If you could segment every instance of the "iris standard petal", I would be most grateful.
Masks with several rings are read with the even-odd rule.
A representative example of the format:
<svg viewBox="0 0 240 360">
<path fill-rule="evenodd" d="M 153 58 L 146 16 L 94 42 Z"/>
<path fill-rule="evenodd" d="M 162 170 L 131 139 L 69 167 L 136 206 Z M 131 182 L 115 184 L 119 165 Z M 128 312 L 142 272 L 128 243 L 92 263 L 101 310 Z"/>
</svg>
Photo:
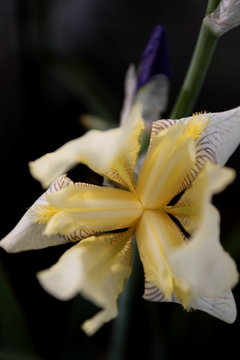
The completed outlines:
<svg viewBox="0 0 240 360">
<path fill-rule="evenodd" d="M 140 170 L 137 186 L 137 192 L 145 208 L 152 209 L 160 208 L 167 204 L 178 192 L 180 185 L 193 166 L 195 159 L 195 155 L 194 140 L 185 134 L 185 125 L 180 123 L 178 125 L 161 133 L 153 139 L 150 149 Z"/>
<path fill-rule="evenodd" d="M 118 313 L 117 306 L 117 299 L 119 295 L 123 290 L 124 284 L 130 273 L 131 269 L 131 258 L 132 254 L 131 243 L 132 230 L 127 231 L 113 234 L 107 234 L 96 237 L 91 237 L 80 242 L 65 253 L 56 264 L 49 269 L 42 271 L 38 274 L 38 279 L 45 290 L 54 296 L 62 300 L 67 300 L 80 293 L 85 297 L 93 302 L 98 306 L 104 309 L 91 319 L 86 321 L 83 325 L 83 329 L 89 336 L 95 332 L 105 323 L 116 317 Z"/>
<path fill-rule="evenodd" d="M 65 172 L 79 163 L 83 163 L 96 172 L 111 179 L 134 191 L 133 178 L 133 173 L 140 147 L 140 136 L 144 127 L 141 115 L 141 111 L 139 107 L 134 107 L 127 122 L 121 127 L 104 131 L 96 130 L 89 131 L 81 137 L 67 143 L 54 152 L 45 155 L 29 164 L 31 173 L 45 187 L 58 176 Z"/>
<path fill-rule="evenodd" d="M 67 234 L 79 228 L 96 231 L 108 231 L 118 229 L 126 228 L 134 225 L 141 215 L 143 210 L 142 206 L 136 195 L 128 191 L 112 188 L 94 186 L 94 187 L 85 186 L 81 184 L 81 186 L 74 185 L 53 194 L 48 194 L 48 201 L 52 208 L 45 232 L 47 234 L 60 233 Z"/>
</svg>

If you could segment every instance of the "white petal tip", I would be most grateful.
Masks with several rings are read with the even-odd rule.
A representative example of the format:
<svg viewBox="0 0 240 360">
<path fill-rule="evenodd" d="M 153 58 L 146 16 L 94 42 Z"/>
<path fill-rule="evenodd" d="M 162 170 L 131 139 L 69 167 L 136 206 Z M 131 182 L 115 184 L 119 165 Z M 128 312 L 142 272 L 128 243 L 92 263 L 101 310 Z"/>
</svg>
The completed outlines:
<svg viewBox="0 0 240 360">
<path fill-rule="evenodd" d="M 40 182 L 41 185 L 43 189 L 45 189 L 49 187 L 51 183 L 55 180 L 55 177 L 48 178 L 46 179 L 41 170 L 41 168 L 39 168 L 38 163 L 37 161 L 33 161 L 28 163 L 29 169 L 30 172 L 33 178 Z"/>
<path fill-rule="evenodd" d="M 74 297 L 77 293 L 76 288 L 76 283 L 72 286 L 71 278 L 66 275 L 67 276 L 61 276 L 57 268 L 57 264 L 51 268 L 46 270 L 41 271 L 36 274 L 39 282 L 45 291 L 56 298 L 63 301 L 67 301 Z"/>
<path fill-rule="evenodd" d="M 233 295 L 231 291 L 229 291 L 217 298 L 207 297 L 201 297 L 197 298 L 191 303 L 191 307 L 195 309 L 203 311 L 209 314 L 210 315 L 215 317 L 229 324 L 231 324 L 235 322 L 237 315 L 237 310 L 235 301 Z"/>
<path fill-rule="evenodd" d="M 0 248 L 4 249 L 6 252 L 13 253 L 18 251 L 13 247 L 12 247 L 10 239 L 9 240 L 8 236 L 7 236 L 1 240 L 0 243 Z"/>
</svg>

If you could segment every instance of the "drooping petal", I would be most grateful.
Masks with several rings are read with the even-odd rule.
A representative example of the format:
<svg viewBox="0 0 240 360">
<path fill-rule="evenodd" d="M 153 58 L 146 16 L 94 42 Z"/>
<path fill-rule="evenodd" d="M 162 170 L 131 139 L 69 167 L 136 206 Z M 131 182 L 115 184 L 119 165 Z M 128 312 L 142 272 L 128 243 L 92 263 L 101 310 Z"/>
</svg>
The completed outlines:
<svg viewBox="0 0 240 360">
<path fill-rule="evenodd" d="M 144 268 L 146 280 L 161 288 L 165 294 L 166 298 L 170 299 L 175 288 L 180 286 L 178 285 L 175 276 L 169 264 L 168 259 L 169 253 L 174 249 L 183 246 L 184 241 L 179 231 L 171 219 L 164 212 L 149 210 L 145 210 L 137 226 L 136 233 L 137 244 L 141 260 Z M 188 291 L 187 286 L 183 291 Z"/>
<path fill-rule="evenodd" d="M 216 297 L 201 297 L 195 298 L 191 301 L 190 305 L 190 309 L 191 308 L 203 311 L 219 319 L 231 324 L 232 323 L 236 320 L 237 312 L 236 304 L 233 295 L 231 291 L 230 290 L 225 292 L 222 296 Z"/>
<path fill-rule="evenodd" d="M 233 181 L 235 174 L 234 170 L 229 168 L 224 167 L 211 163 L 207 163 L 204 167 L 199 173 L 197 177 L 193 182 L 191 187 L 185 191 L 177 203 L 173 206 L 169 206 L 165 208 L 166 212 L 167 212 L 175 216 L 180 222 L 186 231 L 190 234 L 192 234 L 198 229 L 203 217 L 205 209 L 206 204 L 210 202 L 213 195 L 224 190 L 224 189 L 229 183 Z"/>
<path fill-rule="evenodd" d="M 83 329 L 89 336 L 95 332 L 105 323 L 116 317 L 118 313 L 117 306 L 117 299 L 119 295 L 123 290 L 124 284 L 130 273 L 131 269 L 131 242 L 132 230 L 127 231 L 113 234 L 107 234 L 96 237 L 91 237 L 80 242 L 65 253 L 56 264 L 49 269 L 42 271 L 38 274 L 39 281 L 46 291 L 58 298 L 62 300 L 67 300 L 80 293 L 98 306 L 104 309 L 91 319 L 86 321 L 83 325 Z"/>
<path fill-rule="evenodd" d="M 48 203 L 46 197 L 48 193 L 51 193 L 68 186 L 74 183 L 71 180 L 64 175 L 64 176 L 59 177 L 56 181 L 52 183 L 50 187 L 29 209 L 22 218 L 12 231 L 1 240 L 0 245 L 3 248 L 7 251 L 12 253 L 26 250 L 37 249 L 43 248 L 60 244 L 71 241 L 75 241 L 80 239 L 81 235 L 79 231 L 75 234 L 71 234 L 71 237 L 66 237 L 60 234 L 56 234 L 49 236 L 44 235 L 45 225 L 43 224 L 37 224 L 35 220 L 35 215 L 37 210 L 39 206 L 46 206 Z M 88 236 L 85 232 L 82 237 Z"/>
<path fill-rule="evenodd" d="M 67 143 L 54 152 L 47 154 L 33 162 L 29 163 L 31 174 L 40 181 L 44 187 L 48 186 L 50 182 L 60 175 L 81 162 L 85 164 L 98 173 L 111 179 L 134 191 L 133 178 L 133 173 L 140 147 L 139 138 L 144 126 L 139 107 L 135 107 L 132 111 L 129 119 L 124 126 L 106 131 L 94 130 L 89 131 L 83 136 Z"/>
<path fill-rule="evenodd" d="M 188 306 L 188 310 L 194 309 L 203 311 L 219 319 L 228 323 L 233 323 L 236 319 L 237 313 L 236 304 L 231 290 L 228 290 L 227 292 L 218 297 L 197 297 L 192 299 Z M 169 302 L 181 303 L 181 301 L 174 293 L 170 300 L 166 300 L 162 291 L 153 284 L 149 282 L 145 282 L 145 290 L 143 298 L 149 301 L 158 302 Z"/>
<path fill-rule="evenodd" d="M 212 205 L 208 204 L 205 207 L 203 216 L 199 227 L 194 236 L 192 237 L 190 242 L 186 243 L 183 247 L 174 250 L 168 255 L 168 260 L 173 272 L 179 281 L 190 289 L 193 297 L 203 296 L 214 297 L 218 297 L 231 288 L 238 282 L 238 274 L 236 266 L 229 254 L 224 251 L 219 241 L 220 216 L 217 210 Z"/>
<path fill-rule="evenodd" d="M 137 191 L 144 206 L 149 209 L 160 208 L 167 204 L 177 193 L 180 185 L 193 166 L 195 159 L 195 153 L 194 140 L 185 133 L 186 128 L 184 124 L 179 123 L 175 127 L 168 129 L 161 133 L 152 140 L 151 146 L 140 170 L 137 187 Z"/>
<path fill-rule="evenodd" d="M 47 199 L 53 210 L 50 214 L 45 233 L 49 234 L 58 233 L 68 234 L 79 228 L 96 231 L 107 231 L 125 228 L 133 226 L 141 215 L 143 210 L 142 206 L 135 194 L 128 191 L 113 188 L 101 187 L 96 186 L 92 187 L 82 185 L 80 186 L 74 185 L 60 191 L 48 195 Z"/>
<path fill-rule="evenodd" d="M 185 184 L 182 186 L 182 190 L 190 185 L 190 184 L 197 175 L 199 171 L 204 165 L 208 161 L 224 165 L 238 146 L 240 142 L 240 107 L 238 107 L 227 111 L 209 114 L 204 114 L 194 115 L 194 118 L 198 118 L 200 123 L 208 120 L 208 122 L 196 144 L 196 161 L 195 165 L 185 180 Z M 168 120 L 160 120 L 153 123 L 152 132 L 152 139 L 160 132 L 181 122 L 189 122 L 193 117 L 188 117 L 177 120 L 166 119 Z"/>
</svg>

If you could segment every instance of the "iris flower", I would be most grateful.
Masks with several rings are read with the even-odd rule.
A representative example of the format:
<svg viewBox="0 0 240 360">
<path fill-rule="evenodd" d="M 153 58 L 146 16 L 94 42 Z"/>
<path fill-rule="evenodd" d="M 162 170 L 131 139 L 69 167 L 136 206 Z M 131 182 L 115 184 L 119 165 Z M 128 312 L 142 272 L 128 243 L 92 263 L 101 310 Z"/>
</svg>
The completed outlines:
<svg viewBox="0 0 240 360">
<path fill-rule="evenodd" d="M 219 241 L 219 213 L 211 203 L 212 195 L 221 191 L 234 179 L 234 170 L 222 166 L 238 145 L 240 125 L 240 107 L 225 112 L 209 114 L 200 114 L 178 120 L 161 120 L 153 123 L 151 142 L 147 154 L 138 174 L 138 180 L 134 179 L 134 172 L 140 148 L 140 138 L 144 125 L 139 105 L 132 109 L 128 122 L 118 128 L 105 131 L 91 130 L 82 137 L 66 144 L 55 152 L 44 156 L 31 164 L 32 171 L 45 184 L 58 175 L 62 168 L 72 166 L 77 162 L 83 163 L 99 174 L 111 180 L 115 187 L 104 187 L 81 183 L 74 183 L 65 176 L 58 177 L 43 196 L 31 207 L 13 231 L 1 241 L 1 246 L 11 252 L 50 246 L 69 241 L 78 242 L 64 253 L 56 264 L 38 274 L 39 281 L 48 292 L 60 299 L 67 300 L 80 293 L 103 309 L 91 319 L 83 323 L 83 329 L 89 334 L 93 334 L 101 325 L 117 316 L 117 300 L 131 271 L 132 239 L 134 232 L 145 275 L 145 298 L 151 301 L 175 301 L 180 303 L 187 309 L 194 308 L 203 310 L 227 322 L 234 322 L 236 315 L 236 309 L 233 297 L 230 289 L 237 283 L 238 275 L 234 261 L 223 249 Z"/>
<path fill-rule="evenodd" d="M 69 142 L 54 152 L 46 155 L 29 164 L 31 172 L 48 190 L 33 204 L 13 230 L 0 243 L 7 252 L 15 252 L 52 246 L 72 241 L 73 246 L 63 254 L 57 263 L 50 268 L 39 272 L 37 276 L 44 289 L 59 299 L 68 300 L 79 293 L 103 309 L 92 318 L 84 322 L 82 328 L 90 336 L 105 323 L 116 317 L 118 313 L 117 301 L 131 272 L 132 264 L 132 244 L 134 233 L 145 276 L 145 287 L 144 298 L 150 301 L 172 301 L 180 303 L 187 309 L 199 309 L 230 323 L 236 319 L 236 307 L 231 290 L 238 280 L 238 274 L 235 263 L 223 249 L 219 241 L 220 217 L 218 211 L 211 203 L 212 195 L 221 191 L 234 179 L 235 171 L 223 166 L 240 142 L 240 107 L 224 112 L 209 114 L 199 114 L 177 120 L 159 120 L 152 123 L 150 147 L 139 165 L 139 154 L 141 147 L 141 135 L 164 107 L 164 102 L 159 105 L 155 100 L 149 105 L 152 93 L 157 94 L 157 88 L 163 96 L 167 90 L 166 72 L 161 75 L 147 71 L 149 59 L 152 65 L 157 57 L 156 47 L 150 45 L 161 35 L 161 28 L 156 27 L 137 76 L 132 66 L 127 74 L 126 95 L 119 128 L 104 131 L 91 130 L 81 137 Z M 78 163 L 82 163 L 108 180 L 105 186 L 74 182 L 63 174 Z"/>
</svg>

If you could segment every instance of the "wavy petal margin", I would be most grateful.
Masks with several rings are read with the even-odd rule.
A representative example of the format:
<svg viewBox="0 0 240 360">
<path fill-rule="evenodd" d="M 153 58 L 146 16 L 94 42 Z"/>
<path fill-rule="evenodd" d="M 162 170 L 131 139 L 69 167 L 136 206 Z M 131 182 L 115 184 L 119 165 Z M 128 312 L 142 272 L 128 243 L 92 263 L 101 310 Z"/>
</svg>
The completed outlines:
<svg viewBox="0 0 240 360">
<path fill-rule="evenodd" d="M 132 252 L 131 239 L 133 231 L 132 229 L 125 232 L 100 235 L 91 237 L 82 241 L 63 254 L 57 263 L 48 269 L 38 273 L 38 278 L 44 289 L 52 295 L 61 300 L 68 300 L 79 293 L 103 309 L 99 313 L 89 320 L 85 321 L 82 327 L 85 332 L 89 335 L 93 334 L 105 323 L 116 317 L 118 313 L 117 304 L 117 300 L 119 295 L 123 290 L 124 285 L 131 272 L 131 264 Z"/>
</svg>

